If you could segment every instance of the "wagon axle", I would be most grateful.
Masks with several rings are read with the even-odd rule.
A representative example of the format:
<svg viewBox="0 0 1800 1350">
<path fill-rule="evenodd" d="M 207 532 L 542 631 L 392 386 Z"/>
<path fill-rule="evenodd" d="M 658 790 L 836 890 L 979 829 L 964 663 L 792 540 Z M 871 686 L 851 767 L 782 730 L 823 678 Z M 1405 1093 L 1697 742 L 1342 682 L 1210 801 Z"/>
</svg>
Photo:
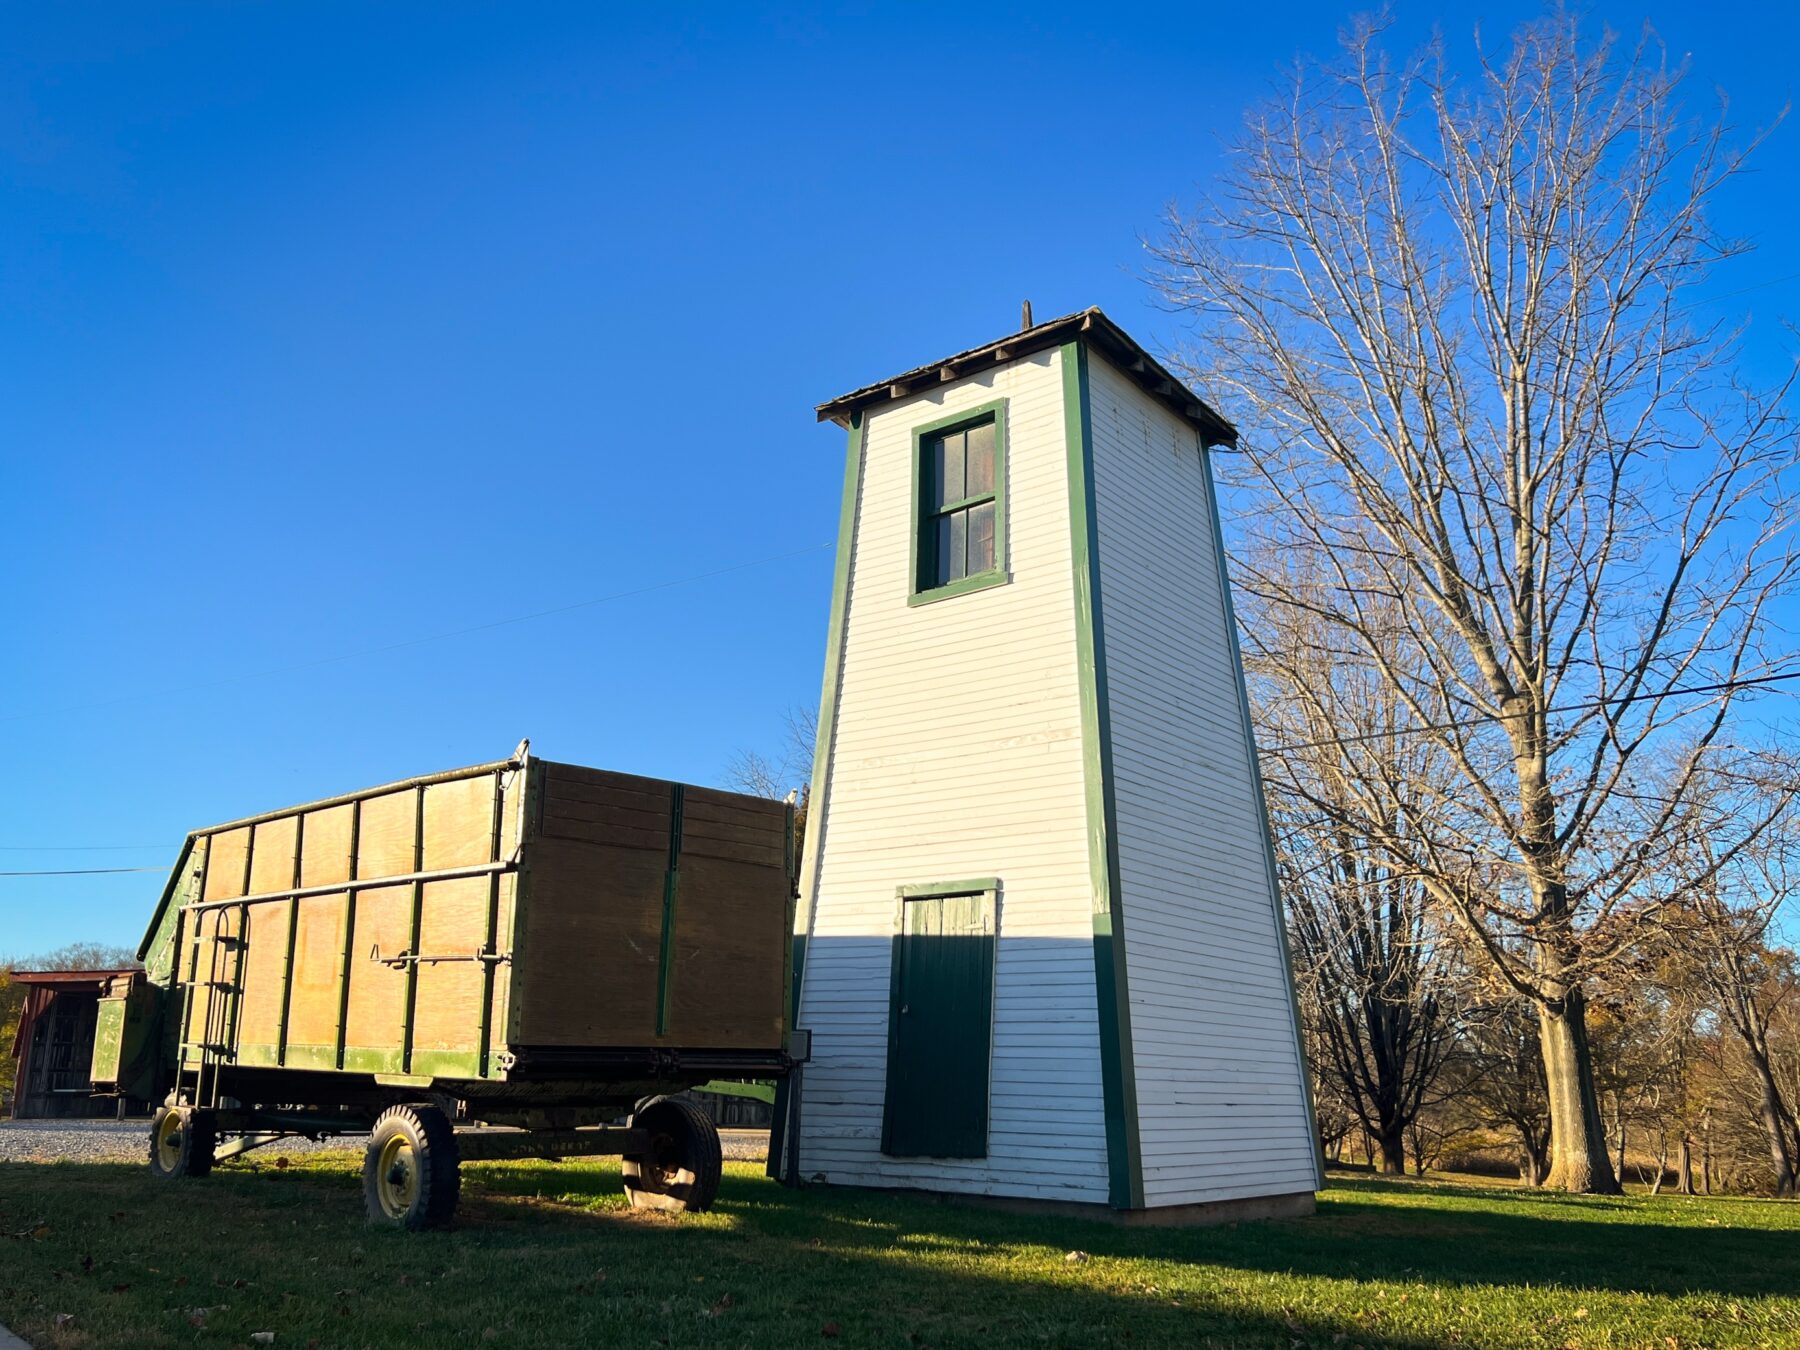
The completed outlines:
<svg viewBox="0 0 1800 1350">
<path fill-rule="evenodd" d="M 713 1204 L 722 1172 L 722 1150 L 715 1124 L 689 1101 L 661 1096 L 644 1103 L 627 1125 L 559 1129 L 457 1128 L 436 1104 L 418 1103 L 389 1107 L 372 1123 L 289 1112 L 206 1108 L 174 1103 L 159 1111 L 151 1127 L 150 1164 L 153 1174 L 168 1179 L 206 1176 L 216 1162 L 303 1132 L 287 1127 L 304 1122 L 316 1127 L 303 1133 L 315 1138 L 368 1133 L 364 1167 L 365 1204 L 370 1219 L 413 1230 L 447 1226 L 460 1196 L 460 1167 L 463 1162 L 610 1155 L 622 1157 L 626 1196 L 633 1206 L 680 1212 L 700 1212 Z M 233 1136 L 220 1145 L 221 1133 Z"/>
</svg>

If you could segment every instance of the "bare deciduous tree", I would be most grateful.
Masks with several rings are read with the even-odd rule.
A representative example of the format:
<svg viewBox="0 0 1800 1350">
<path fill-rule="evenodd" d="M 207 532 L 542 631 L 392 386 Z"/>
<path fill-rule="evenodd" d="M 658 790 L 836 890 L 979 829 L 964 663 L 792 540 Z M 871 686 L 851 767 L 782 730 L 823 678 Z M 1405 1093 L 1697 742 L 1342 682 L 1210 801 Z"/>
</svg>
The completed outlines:
<svg viewBox="0 0 1800 1350">
<path fill-rule="evenodd" d="M 1795 815 L 1800 769 L 1783 757 L 1769 756 L 1713 778 L 1714 792 L 1688 828 L 1688 866 L 1701 880 L 1683 891 L 1682 901 L 1668 925 L 1672 962 L 1711 995 L 1711 1005 L 1721 1024 L 1737 1042 L 1757 1119 L 1767 1136 L 1775 1193 L 1784 1197 L 1800 1193 L 1800 1111 L 1781 1080 L 1772 1031 L 1786 1003 L 1800 995 L 1793 955 L 1770 945 L 1771 927 L 1800 881 L 1800 821 Z M 1771 826 L 1722 866 L 1716 863 L 1718 822 L 1741 814 L 1772 817 Z"/>
<path fill-rule="evenodd" d="M 1268 611 L 1248 664 L 1259 734 L 1265 744 L 1301 740 L 1307 747 L 1269 760 L 1265 779 L 1295 961 L 1317 1070 L 1332 1079 L 1365 1133 L 1375 1140 L 1383 1172 L 1404 1173 L 1409 1131 L 1438 1097 L 1442 1072 L 1451 1047 L 1461 966 L 1454 943 L 1445 943 L 1440 909 L 1416 877 L 1395 869 L 1387 852 L 1360 833 L 1360 822 L 1375 816 L 1395 831 L 1450 784 L 1435 746 L 1415 736 L 1412 716 L 1378 671 L 1330 648 L 1330 634 L 1305 611 Z"/>
<path fill-rule="evenodd" d="M 1695 777 L 1727 750 L 1744 681 L 1771 673 L 1767 610 L 1795 581 L 1791 429 L 1781 414 L 1788 386 L 1757 392 L 1737 378 L 1737 335 L 1702 320 L 1690 300 L 1717 263 L 1741 250 L 1708 222 L 1708 208 L 1745 162 L 1724 124 L 1688 118 L 1656 43 L 1585 42 L 1573 17 L 1558 13 L 1529 25 L 1460 84 L 1439 49 L 1390 65 L 1375 22 L 1349 29 L 1341 62 L 1301 69 L 1288 97 L 1253 117 L 1221 196 L 1197 215 L 1175 214 L 1156 252 L 1165 296 L 1194 320 L 1206 359 L 1189 370 L 1246 428 L 1241 455 L 1223 457 L 1256 560 L 1237 571 L 1248 640 L 1265 613 L 1304 609 L 1339 648 L 1375 665 L 1458 776 L 1456 793 L 1401 823 L 1365 818 L 1358 830 L 1459 918 L 1492 972 L 1535 1010 L 1553 1123 L 1552 1184 L 1581 1192 L 1614 1190 L 1586 1029 L 1586 984 L 1628 941 L 1632 923 L 1678 895 L 1646 883 L 1663 867 L 1671 823 L 1686 809 Z M 1761 827 L 1748 818 L 1724 826 L 1722 859 Z M 1302 557 L 1307 585 L 1294 586 L 1287 564 Z"/>
</svg>

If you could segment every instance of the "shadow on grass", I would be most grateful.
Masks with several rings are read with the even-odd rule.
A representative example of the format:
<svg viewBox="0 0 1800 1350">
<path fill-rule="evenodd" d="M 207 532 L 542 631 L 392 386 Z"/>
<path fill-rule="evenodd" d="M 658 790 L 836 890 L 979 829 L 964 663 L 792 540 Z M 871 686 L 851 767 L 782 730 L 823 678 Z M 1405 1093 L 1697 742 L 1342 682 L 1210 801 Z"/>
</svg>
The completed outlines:
<svg viewBox="0 0 1800 1350">
<path fill-rule="evenodd" d="M 1086 1220 L 1011 1214 L 909 1194 L 820 1188 L 791 1192 L 750 1174 L 727 1173 L 715 1213 L 685 1220 L 626 1209 L 616 1165 L 485 1164 L 468 1168 L 461 1222 L 452 1233 L 408 1236 L 364 1223 L 355 1159 L 300 1159 L 292 1169 L 226 1167 L 204 1182 L 155 1182 L 140 1166 L 0 1164 L 0 1232 L 48 1228 L 0 1246 L 0 1318 L 37 1339 L 52 1311 L 74 1311 L 98 1343 L 177 1344 L 142 1334 L 161 1317 L 183 1330 L 175 1303 L 229 1304 L 248 1331 L 268 1323 L 327 1343 L 404 1344 L 439 1335 L 509 1344 L 658 1339 L 673 1344 L 790 1344 L 837 1325 L 845 1343 L 1020 1344 L 1194 1343 L 1197 1339 L 1270 1346 L 1350 1340 L 1421 1349 L 1451 1340 L 1360 1320 L 1373 1297 L 1358 1282 L 1479 1286 L 1502 1304 L 1529 1285 L 1653 1294 L 1791 1295 L 1800 1280 L 1791 1234 L 1747 1227 L 1696 1227 L 1580 1216 L 1584 1201 L 1517 1191 L 1361 1180 L 1334 1186 L 1315 1217 L 1204 1229 L 1137 1229 Z M 1064 1265 L 1063 1252 L 1090 1252 L 1093 1264 Z M 171 1296 L 165 1286 L 177 1271 L 192 1285 Z M 1394 1203 L 1437 1195 L 1440 1205 Z"/>
<path fill-rule="evenodd" d="M 1313 1217 L 1202 1228 L 1126 1228 L 1100 1220 L 1016 1215 L 945 1197 L 836 1188 L 790 1191 L 757 1178 L 728 1175 L 721 1186 L 720 1205 L 767 1233 L 793 1238 L 830 1233 L 831 1239 L 880 1247 L 896 1234 L 928 1231 L 955 1243 L 982 1246 L 1030 1244 L 1079 1248 L 1097 1256 L 1220 1266 L 1271 1273 L 1358 1280 L 1435 1282 L 1471 1286 L 1519 1284 L 1663 1295 L 1702 1293 L 1739 1297 L 1792 1295 L 1800 1285 L 1800 1252 L 1792 1235 L 1764 1227 L 1659 1223 L 1645 1214 L 1656 1201 L 1374 1179 L 1336 1180 Z M 570 1198 L 599 1206 L 617 1197 L 616 1176 L 584 1169 L 566 1174 Z M 544 1172 L 520 1169 L 517 1177 L 490 1173 L 489 1185 L 500 1194 L 546 1190 Z M 1448 1206 L 1381 1203 L 1382 1196 L 1449 1199 Z M 1746 1208 L 1775 1202 L 1745 1200 Z"/>
<path fill-rule="evenodd" d="M 831 1339 L 846 1345 L 1012 1346 L 1194 1343 L 1209 1337 L 1230 1345 L 1286 1347 L 1357 1330 L 1363 1340 L 1421 1350 L 1443 1341 L 1362 1330 L 1351 1315 L 1302 1315 L 1206 1290 L 1165 1294 L 1114 1272 L 1024 1260 L 978 1230 L 987 1216 L 877 1196 L 894 1214 L 863 1216 L 854 1193 L 792 1193 L 750 1178 L 729 1177 L 719 1212 L 687 1219 L 632 1214 L 617 1202 L 615 1169 L 489 1165 L 471 1169 L 466 1219 L 449 1233 L 412 1235 L 370 1228 L 361 1218 L 359 1186 L 348 1168 L 223 1169 L 205 1181 L 166 1184 L 122 1164 L 51 1166 L 0 1163 L 0 1227 L 22 1214 L 46 1231 L 19 1240 L 0 1274 L 0 1317 L 43 1347 L 80 1344 L 172 1345 L 193 1342 L 187 1305 L 209 1308 L 208 1338 L 227 1344 L 270 1326 L 299 1343 L 409 1345 L 441 1338 L 490 1346 L 601 1343 L 793 1345 Z M 67 1338 L 52 1319 L 72 1315 Z"/>
</svg>

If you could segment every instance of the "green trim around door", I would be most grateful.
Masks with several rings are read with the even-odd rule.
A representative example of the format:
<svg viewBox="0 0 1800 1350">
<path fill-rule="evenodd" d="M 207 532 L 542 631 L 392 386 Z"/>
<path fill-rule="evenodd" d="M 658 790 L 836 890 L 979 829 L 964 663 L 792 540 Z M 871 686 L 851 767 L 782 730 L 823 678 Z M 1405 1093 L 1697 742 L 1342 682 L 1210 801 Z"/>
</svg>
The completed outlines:
<svg viewBox="0 0 1800 1350">
<path fill-rule="evenodd" d="M 1224 548 L 1221 517 L 1208 447 L 1202 439 L 1200 446 L 1200 464 L 1211 520 L 1224 620 L 1227 632 L 1261 838 L 1276 931 L 1292 1021 L 1297 1070 L 1299 1074 L 1315 1166 L 1317 1190 L 1325 1187 L 1325 1164 L 1303 1035 L 1298 996 L 1267 806 L 1231 590 L 1227 556 Z"/>
<path fill-rule="evenodd" d="M 1001 398 L 912 428 L 912 507 L 909 558 L 908 605 L 918 606 L 1006 584 L 1009 580 L 1007 544 L 1007 402 Z M 927 485 L 924 463 L 926 441 L 932 436 L 992 420 L 995 430 L 994 487 L 995 524 L 994 566 L 936 587 L 920 588 L 921 543 Z"/>
<path fill-rule="evenodd" d="M 1099 563 L 1087 350 L 1084 344 L 1072 341 L 1061 348 L 1084 769 L 1096 989 L 1109 1178 L 1109 1203 L 1118 1210 L 1144 1207 L 1143 1170 L 1139 1137 L 1118 848 Z"/>
<path fill-rule="evenodd" d="M 901 900 L 925 897 L 942 897 L 952 895 L 998 892 L 1000 885 L 999 878 L 985 877 L 918 885 L 906 885 L 896 888 L 896 897 Z"/>
<path fill-rule="evenodd" d="M 808 816 L 803 847 L 801 900 L 796 909 L 789 1028 L 797 1026 L 803 999 L 806 949 L 816 908 L 818 869 L 829 804 L 829 777 L 839 696 L 866 436 L 865 414 L 858 412 L 850 416 L 825 663 L 808 800 Z M 778 1085 L 766 1172 L 789 1185 L 799 1185 L 800 1173 L 798 1120 L 801 1103 L 792 1091 L 793 1078 L 783 1078 Z"/>
<path fill-rule="evenodd" d="M 881 1151 L 887 1157 L 981 1159 L 988 1156 L 998 897 L 998 881 L 973 891 L 968 881 L 899 888 L 892 954 Z"/>
</svg>

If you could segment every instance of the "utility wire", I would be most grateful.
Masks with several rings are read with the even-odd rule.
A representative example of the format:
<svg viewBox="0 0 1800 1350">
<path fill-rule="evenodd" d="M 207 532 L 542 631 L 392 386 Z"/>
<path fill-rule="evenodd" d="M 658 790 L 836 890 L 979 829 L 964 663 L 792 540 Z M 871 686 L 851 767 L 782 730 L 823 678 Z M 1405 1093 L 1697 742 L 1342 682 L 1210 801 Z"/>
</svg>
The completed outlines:
<svg viewBox="0 0 1800 1350">
<path fill-rule="evenodd" d="M 53 851 L 61 852 L 96 851 L 148 851 L 165 849 L 167 845 L 150 845 L 48 846 L 0 845 L 0 851 L 30 851 L 34 852 Z"/>
<path fill-rule="evenodd" d="M 0 723 L 25 720 L 44 715 L 56 715 L 235 684 L 248 680 L 297 672 L 492 630 L 660 591 L 794 558 L 836 546 L 834 540 L 701 572 L 675 577 L 547 609 L 310 660 L 144 693 L 133 693 L 113 699 L 52 709 L 45 713 L 16 713 L 0 718 Z"/>
<path fill-rule="evenodd" d="M 90 875 L 132 873 L 164 872 L 168 869 L 156 867 L 117 867 L 111 868 L 68 869 L 48 870 L 12 870 L 0 871 L 0 877 L 36 877 Z"/>
<path fill-rule="evenodd" d="M 1595 710 L 1599 708 L 1683 695 L 1713 693 L 1766 685 L 1800 678 L 1800 669 L 1762 676 L 1731 680 L 1706 685 L 1684 686 L 1552 707 L 1544 710 L 1546 715 Z M 1484 725 L 1525 714 L 1500 713 L 1411 726 L 1400 727 L 1388 732 L 1378 732 L 1259 747 L 1262 753 L 1277 754 L 1300 750 L 1349 745 L 1445 730 Z"/>
<path fill-rule="evenodd" d="M 1800 669 L 1701 685 L 1672 687 L 1663 690 L 1557 706 L 1546 710 L 1546 715 L 1591 710 L 1603 707 L 1669 697 L 1720 692 L 1768 685 L 1800 678 Z M 1497 718 L 1484 716 L 1398 728 L 1391 731 L 1259 747 L 1260 753 L 1271 754 L 1331 746 L 1345 746 L 1371 741 L 1488 724 Z M 164 871 L 155 867 L 68 869 L 36 871 L 0 871 L 0 877 L 83 875 Z M 94 849 L 128 849 L 153 846 L 90 846 Z M 1507 714 L 1498 714 L 1498 719 L 1503 721 Z M 5 846 L 27 848 L 36 846 Z"/>
</svg>

